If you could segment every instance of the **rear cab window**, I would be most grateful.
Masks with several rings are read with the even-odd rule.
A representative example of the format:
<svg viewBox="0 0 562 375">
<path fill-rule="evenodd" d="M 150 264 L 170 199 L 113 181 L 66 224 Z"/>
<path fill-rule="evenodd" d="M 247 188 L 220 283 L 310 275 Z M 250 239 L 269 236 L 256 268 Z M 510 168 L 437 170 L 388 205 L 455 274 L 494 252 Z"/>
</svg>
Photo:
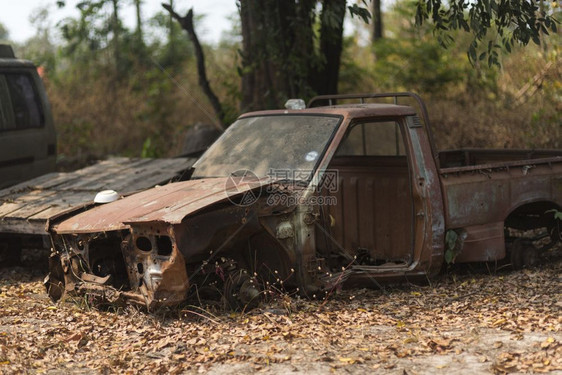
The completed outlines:
<svg viewBox="0 0 562 375">
<path fill-rule="evenodd" d="M 366 122 L 353 125 L 348 131 L 344 139 L 340 145 L 336 153 L 336 157 L 349 156 L 406 156 L 403 138 L 399 124 L 395 121 L 377 121 L 375 122 Z"/>
</svg>

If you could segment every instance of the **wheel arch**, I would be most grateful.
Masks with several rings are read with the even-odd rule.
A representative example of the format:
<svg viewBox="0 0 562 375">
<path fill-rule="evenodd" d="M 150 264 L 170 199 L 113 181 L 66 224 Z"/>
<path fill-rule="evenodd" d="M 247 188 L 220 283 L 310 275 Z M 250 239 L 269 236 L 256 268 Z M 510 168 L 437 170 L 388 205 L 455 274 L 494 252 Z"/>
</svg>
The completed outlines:
<svg viewBox="0 0 562 375">
<path fill-rule="evenodd" d="M 554 201 L 545 199 L 539 199 L 532 201 L 522 202 L 518 205 L 512 208 L 505 217 L 504 222 L 504 227 L 511 227 L 519 229 L 525 229 L 525 220 L 521 219 L 526 216 L 535 216 L 540 215 L 547 219 L 549 215 L 547 215 L 548 211 L 553 210 L 562 210 L 562 206 Z M 553 220 L 554 216 L 552 216 Z"/>
</svg>

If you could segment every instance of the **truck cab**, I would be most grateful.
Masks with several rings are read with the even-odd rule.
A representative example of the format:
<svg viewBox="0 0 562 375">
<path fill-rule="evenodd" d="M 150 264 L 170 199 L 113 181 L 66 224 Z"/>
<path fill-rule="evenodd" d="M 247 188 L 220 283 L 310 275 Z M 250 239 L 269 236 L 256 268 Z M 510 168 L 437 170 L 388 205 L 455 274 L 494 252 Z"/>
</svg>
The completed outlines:
<svg viewBox="0 0 562 375">
<path fill-rule="evenodd" d="M 0 188 L 4 188 L 34 177 L 54 171 L 56 159 L 56 136 L 50 107 L 42 80 L 38 74 L 36 66 L 32 62 L 18 59 L 14 55 L 12 48 L 8 45 L 0 45 Z"/>
</svg>

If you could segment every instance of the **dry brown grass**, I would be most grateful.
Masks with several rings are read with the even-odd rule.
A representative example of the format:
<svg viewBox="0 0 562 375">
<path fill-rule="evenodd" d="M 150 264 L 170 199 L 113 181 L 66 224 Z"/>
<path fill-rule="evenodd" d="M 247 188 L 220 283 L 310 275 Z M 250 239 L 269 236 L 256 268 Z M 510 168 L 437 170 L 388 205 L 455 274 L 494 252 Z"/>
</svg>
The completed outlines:
<svg viewBox="0 0 562 375">
<path fill-rule="evenodd" d="M 197 77 L 190 73 L 189 67 L 179 74 L 163 72 L 155 68 L 136 75 L 130 79 L 116 82 L 111 74 L 93 74 L 51 82 L 47 86 L 58 134 L 58 153 L 64 157 L 79 158 L 94 155 L 99 157 L 111 155 L 141 156 L 144 144 L 150 137 L 149 155 L 167 157 L 177 155 L 181 150 L 183 135 L 188 127 L 198 122 L 211 122 L 205 111 L 213 114 L 197 86 Z"/>
<path fill-rule="evenodd" d="M 562 61 L 557 54 L 560 47 L 552 46 L 545 52 L 538 47 L 530 46 L 504 58 L 502 71 L 492 72 L 483 67 L 479 70 L 463 67 L 456 69 L 467 73 L 460 80 L 446 84 L 440 92 L 420 92 L 415 82 L 401 82 L 395 77 L 381 75 L 374 71 L 375 65 L 368 49 L 355 47 L 351 50 L 355 66 L 342 66 L 341 92 L 361 92 L 415 90 L 426 100 L 438 149 L 450 149 L 466 147 L 523 148 L 562 148 Z M 191 61 L 175 72 L 163 72 L 155 64 L 120 81 L 116 81 L 110 71 L 76 66 L 46 83 L 58 131 L 58 151 L 61 159 L 80 159 L 113 155 L 138 156 L 151 156 L 170 157 L 180 153 L 186 129 L 198 122 L 210 123 L 215 120 L 213 111 L 198 86 L 196 69 Z M 235 50 L 228 46 L 208 51 L 207 58 L 208 74 L 212 85 L 232 118 L 237 117 L 236 108 L 239 93 L 239 78 L 236 73 L 237 57 Z M 445 60 L 454 65 L 464 64 L 460 58 Z M 412 61 L 402 64 L 407 67 Z M 427 79 L 427 72 L 422 76 Z"/>
</svg>

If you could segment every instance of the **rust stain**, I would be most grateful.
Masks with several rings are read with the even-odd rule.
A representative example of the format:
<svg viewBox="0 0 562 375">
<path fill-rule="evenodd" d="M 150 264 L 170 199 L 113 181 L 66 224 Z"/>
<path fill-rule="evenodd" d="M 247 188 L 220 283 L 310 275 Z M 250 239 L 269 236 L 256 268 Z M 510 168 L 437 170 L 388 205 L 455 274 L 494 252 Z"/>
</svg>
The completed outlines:
<svg viewBox="0 0 562 375">
<path fill-rule="evenodd" d="M 95 231 L 110 231 L 126 229 L 132 223 L 160 221 L 172 224 L 180 224 L 184 217 L 210 205 L 227 199 L 267 184 L 267 180 L 242 183 L 229 189 L 225 188 L 228 177 L 220 178 L 185 181 L 161 186 L 138 193 L 117 201 L 111 204 L 101 205 L 52 226 L 52 230 L 58 234 L 69 233 L 87 233 Z"/>
</svg>

